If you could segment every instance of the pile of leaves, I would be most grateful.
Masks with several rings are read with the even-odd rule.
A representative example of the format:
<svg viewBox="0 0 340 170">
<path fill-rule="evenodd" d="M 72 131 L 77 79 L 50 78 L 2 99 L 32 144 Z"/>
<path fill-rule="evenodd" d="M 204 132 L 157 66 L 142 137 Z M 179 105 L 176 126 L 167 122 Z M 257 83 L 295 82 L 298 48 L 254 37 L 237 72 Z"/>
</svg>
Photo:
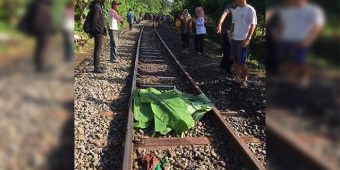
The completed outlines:
<svg viewBox="0 0 340 170">
<path fill-rule="evenodd" d="M 163 92 L 163 93 L 153 88 L 146 89 L 139 89 L 134 92 L 133 100 L 134 100 L 133 110 L 134 116 L 134 127 L 145 129 L 153 125 L 154 133 L 158 132 L 163 135 L 168 133 L 173 130 L 179 135 L 195 126 L 195 121 L 199 120 L 203 117 L 205 113 L 211 110 L 214 106 L 210 100 L 203 94 L 195 96 L 196 95 L 181 92 L 175 88 L 175 89 Z"/>
</svg>

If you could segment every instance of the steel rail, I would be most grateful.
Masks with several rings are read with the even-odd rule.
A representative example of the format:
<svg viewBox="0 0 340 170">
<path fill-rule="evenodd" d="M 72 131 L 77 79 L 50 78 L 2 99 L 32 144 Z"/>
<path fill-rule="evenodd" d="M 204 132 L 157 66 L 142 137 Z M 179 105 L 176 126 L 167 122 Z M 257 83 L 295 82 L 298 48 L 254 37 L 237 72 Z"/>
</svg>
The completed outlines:
<svg viewBox="0 0 340 170">
<path fill-rule="evenodd" d="M 231 140 L 232 144 L 237 148 L 236 150 L 241 158 L 242 163 L 243 163 L 250 169 L 254 169 L 265 170 L 265 168 L 258 160 L 255 156 L 247 146 L 237 135 L 232 129 L 230 125 L 229 124 L 220 113 L 220 111 L 216 108 L 215 107 L 212 111 L 213 114 L 215 119 L 221 124 L 226 131 Z M 170 55 L 171 55 L 172 59 L 176 62 L 180 69 L 186 76 L 195 89 L 199 94 L 204 94 L 203 92 L 194 80 L 190 75 L 184 68 L 182 65 L 175 56 L 170 49 L 166 44 L 158 32 L 155 26 L 154 27 L 155 31 L 158 37 L 162 44 L 167 50 Z"/>
<path fill-rule="evenodd" d="M 128 170 L 132 169 L 132 159 L 133 157 L 132 153 L 133 149 L 133 144 L 132 140 L 133 136 L 133 113 L 132 109 L 133 103 L 133 94 L 136 89 L 137 74 L 138 64 L 140 53 L 141 42 L 142 36 L 144 30 L 144 26 L 143 26 L 139 34 L 138 42 L 137 43 L 135 59 L 133 71 L 133 75 L 131 89 L 129 101 L 129 108 L 127 122 L 126 129 L 126 133 L 124 145 L 124 152 L 123 156 L 122 169 L 124 170 Z"/>
</svg>

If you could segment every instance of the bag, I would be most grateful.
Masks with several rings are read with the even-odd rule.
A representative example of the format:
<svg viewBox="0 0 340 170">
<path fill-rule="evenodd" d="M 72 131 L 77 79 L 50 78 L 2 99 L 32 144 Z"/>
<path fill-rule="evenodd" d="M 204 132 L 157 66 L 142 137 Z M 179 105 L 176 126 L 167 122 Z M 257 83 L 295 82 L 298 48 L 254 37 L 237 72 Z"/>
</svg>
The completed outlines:
<svg viewBox="0 0 340 170">
<path fill-rule="evenodd" d="M 93 12 L 91 8 L 87 15 L 83 26 L 83 29 L 85 33 L 90 34 L 92 29 L 92 22 L 91 22 L 93 19 Z"/>
<path fill-rule="evenodd" d="M 92 3 L 90 6 L 90 11 L 87 13 L 85 21 L 83 27 L 84 32 L 88 34 L 91 34 L 92 30 L 93 18 L 93 14 Z"/>
<path fill-rule="evenodd" d="M 36 10 L 36 6 L 34 3 L 29 6 L 27 11 L 25 15 L 22 17 L 17 26 L 17 29 L 23 33 L 30 36 L 34 34 L 34 27 L 32 23 L 34 23 L 34 18 L 36 17 L 36 13 L 37 9 Z"/>
</svg>

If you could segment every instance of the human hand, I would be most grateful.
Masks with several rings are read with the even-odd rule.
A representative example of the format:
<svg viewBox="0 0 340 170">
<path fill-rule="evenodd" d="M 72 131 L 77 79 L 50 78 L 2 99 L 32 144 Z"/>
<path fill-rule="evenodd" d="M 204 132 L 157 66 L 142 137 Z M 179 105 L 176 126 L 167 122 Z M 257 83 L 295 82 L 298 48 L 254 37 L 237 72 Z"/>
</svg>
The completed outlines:
<svg viewBox="0 0 340 170">
<path fill-rule="evenodd" d="M 222 29 L 220 25 L 218 27 L 217 25 L 216 32 L 218 34 L 220 34 Z"/>
<path fill-rule="evenodd" d="M 251 40 L 247 39 L 243 42 L 243 46 L 244 48 L 248 46 L 250 42 L 250 41 Z"/>
</svg>

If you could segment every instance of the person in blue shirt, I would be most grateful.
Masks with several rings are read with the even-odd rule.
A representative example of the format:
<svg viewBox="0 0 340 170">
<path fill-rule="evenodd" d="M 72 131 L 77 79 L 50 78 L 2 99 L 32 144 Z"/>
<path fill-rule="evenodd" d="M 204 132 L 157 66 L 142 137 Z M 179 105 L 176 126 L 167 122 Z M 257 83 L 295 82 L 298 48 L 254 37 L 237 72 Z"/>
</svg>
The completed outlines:
<svg viewBox="0 0 340 170">
<path fill-rule="evenodd" d="M 134 15 L 131 8 L 130 10 L 129 8 L 129 11 L 127 15 L 127 20 L 129 24 L 130 30 L 132 29 L 132 26 L 134 22 Z"/>
</svg>

